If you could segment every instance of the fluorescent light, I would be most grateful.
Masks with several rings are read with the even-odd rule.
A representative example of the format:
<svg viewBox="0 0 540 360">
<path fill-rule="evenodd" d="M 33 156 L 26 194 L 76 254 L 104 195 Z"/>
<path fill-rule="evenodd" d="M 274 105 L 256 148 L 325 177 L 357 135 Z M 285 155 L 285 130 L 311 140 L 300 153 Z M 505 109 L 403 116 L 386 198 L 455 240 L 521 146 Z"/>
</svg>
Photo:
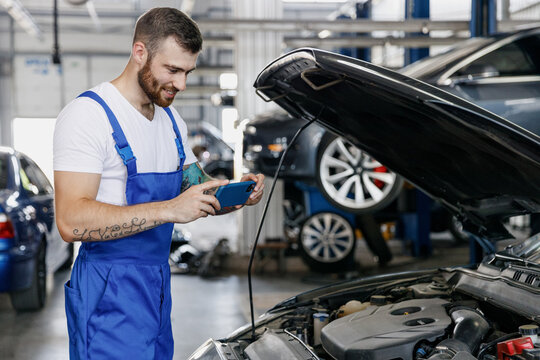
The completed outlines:
<svg viewBox="0 0 540 360">
<path fill-rule="evenodd" d="M 222 73 L 219 78 L 219 82 L 221 90 L 222 89 L 233 90 L 237 88 L 238 81 L 237 74 L 235 73 Z"/>
<path fill-rule="evenodd" d="M 331 34 L 331 32 L 330 31 L 325 29 L 326 30 L 323 30 L 318 33 L 318 37 L 322 39 L 329 37 Z"/>
<path fill-rule="evenodd" d="M 11 17 L 29 34 L 35 37 L 42 39 L 43 35 L 41 29 L 37 25 L 32 17 L 29 13 L 19 1 L 20 0 L 0 0 L 0 6 L 3 6 Z"/>
</svg>

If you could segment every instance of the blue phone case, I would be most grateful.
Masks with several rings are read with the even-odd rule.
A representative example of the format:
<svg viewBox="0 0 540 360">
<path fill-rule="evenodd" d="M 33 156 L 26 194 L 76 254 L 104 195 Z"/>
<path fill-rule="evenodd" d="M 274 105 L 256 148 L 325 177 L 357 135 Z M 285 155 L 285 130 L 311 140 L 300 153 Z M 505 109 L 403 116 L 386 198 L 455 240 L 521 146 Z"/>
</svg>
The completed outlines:
<svg viewBox="0 0 540 360">
<path fill-rule="evenodd" d="M 254 188 L 256 184 L 254 181 L 246 181 L 242 182 L 234 183 L 219 187 L 215 195 L 219 202 L 222 208 L 237 205 L 241 205 L 245 203 L 248 199 Z"/>
</svg>

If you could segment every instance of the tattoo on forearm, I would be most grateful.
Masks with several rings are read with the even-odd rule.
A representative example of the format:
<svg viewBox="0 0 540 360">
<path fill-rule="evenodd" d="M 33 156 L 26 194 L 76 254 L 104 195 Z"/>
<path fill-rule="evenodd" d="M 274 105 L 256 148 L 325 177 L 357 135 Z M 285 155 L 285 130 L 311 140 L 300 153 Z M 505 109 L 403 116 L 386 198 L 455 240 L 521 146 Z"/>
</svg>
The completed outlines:
<svg viewBox="0 0 540 360">
<path fill-rule="evenodd" d="M 121 225 L 115 224 L 104 228 L 92 229 L 73 229 L 74 241 L 101 241 L 112 240 L 124 237 L 154 228 L 163 224 L 163 222 L 154 221 L 153 223 L 147 223 L 146 219 L 133 218 L 130 223 L 125 223 Z"/>
<path fill-rule="evenodd" d="M 186 169 L 183 170 L 183 176 L 181 188 L 181 192 L 183 192 L 189 188 L 193 185 L 197 185 L 210 180 L 214 179 L 204 172 L 198 163 L 194 163 L 189 165 Z"/>
</svg>

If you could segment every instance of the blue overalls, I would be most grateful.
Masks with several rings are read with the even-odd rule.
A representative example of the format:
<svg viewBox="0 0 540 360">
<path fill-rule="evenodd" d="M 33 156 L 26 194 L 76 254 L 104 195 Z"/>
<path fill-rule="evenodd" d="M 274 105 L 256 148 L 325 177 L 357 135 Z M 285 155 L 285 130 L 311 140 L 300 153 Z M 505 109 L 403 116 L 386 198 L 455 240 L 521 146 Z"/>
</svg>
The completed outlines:
<svg viewBox="0 0 540 360">
<path fill-rule="evenodd" d="M 72 271 L 71 278 L 65 285 L 66 308 L 70 345 L 70 359 L 127 359 L 132 360 L 145 359 L 173 359 L 173 343 L 170 314 L 171 310 L 170 271 L 168 260 L 173 224 L 168 223 L 121 239 L 98 242 L 83 242 Z M 92 98 L 104 108 L 112 127 L 116 148 L 127 168 L 126 198 L 128 205 L 173 199 L 179 195 L 182 181 L 182 169 L 185 158 L 180 133 L 170 109 L 164 108 L 171 120 L 176 137 L 175 141 L 179 156 L 179 165 L 177 171 L 166 173 L 137 173 L 136 159 L 115 116 L 103 99 L 93 92 L 87 91 L 79 96 Z M 116 231 L 125 233 L 138 228 L 143 219 L 134 219 L 131 224 L 120 224 Z"/>
</svg>

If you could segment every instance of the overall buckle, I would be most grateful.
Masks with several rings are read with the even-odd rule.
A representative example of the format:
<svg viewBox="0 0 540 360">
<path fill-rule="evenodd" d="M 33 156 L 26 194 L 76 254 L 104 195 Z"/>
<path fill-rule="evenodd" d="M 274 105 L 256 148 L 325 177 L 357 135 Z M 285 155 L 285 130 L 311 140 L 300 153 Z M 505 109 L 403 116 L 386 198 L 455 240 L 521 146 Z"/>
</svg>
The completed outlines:
<svg viewBox="0 0 540 360">
<path fill-rule="evenodd" d="M 127 147 L 119 148 L 117 144 L 115 144 L 115 147 L 118 153 L 122 159 L 125 166 L 126 164 L 127 166 L 128 161 L 136 159 L 133 154 L 131 147 L 129 145 L 125 146 Z"/>
</svg>

